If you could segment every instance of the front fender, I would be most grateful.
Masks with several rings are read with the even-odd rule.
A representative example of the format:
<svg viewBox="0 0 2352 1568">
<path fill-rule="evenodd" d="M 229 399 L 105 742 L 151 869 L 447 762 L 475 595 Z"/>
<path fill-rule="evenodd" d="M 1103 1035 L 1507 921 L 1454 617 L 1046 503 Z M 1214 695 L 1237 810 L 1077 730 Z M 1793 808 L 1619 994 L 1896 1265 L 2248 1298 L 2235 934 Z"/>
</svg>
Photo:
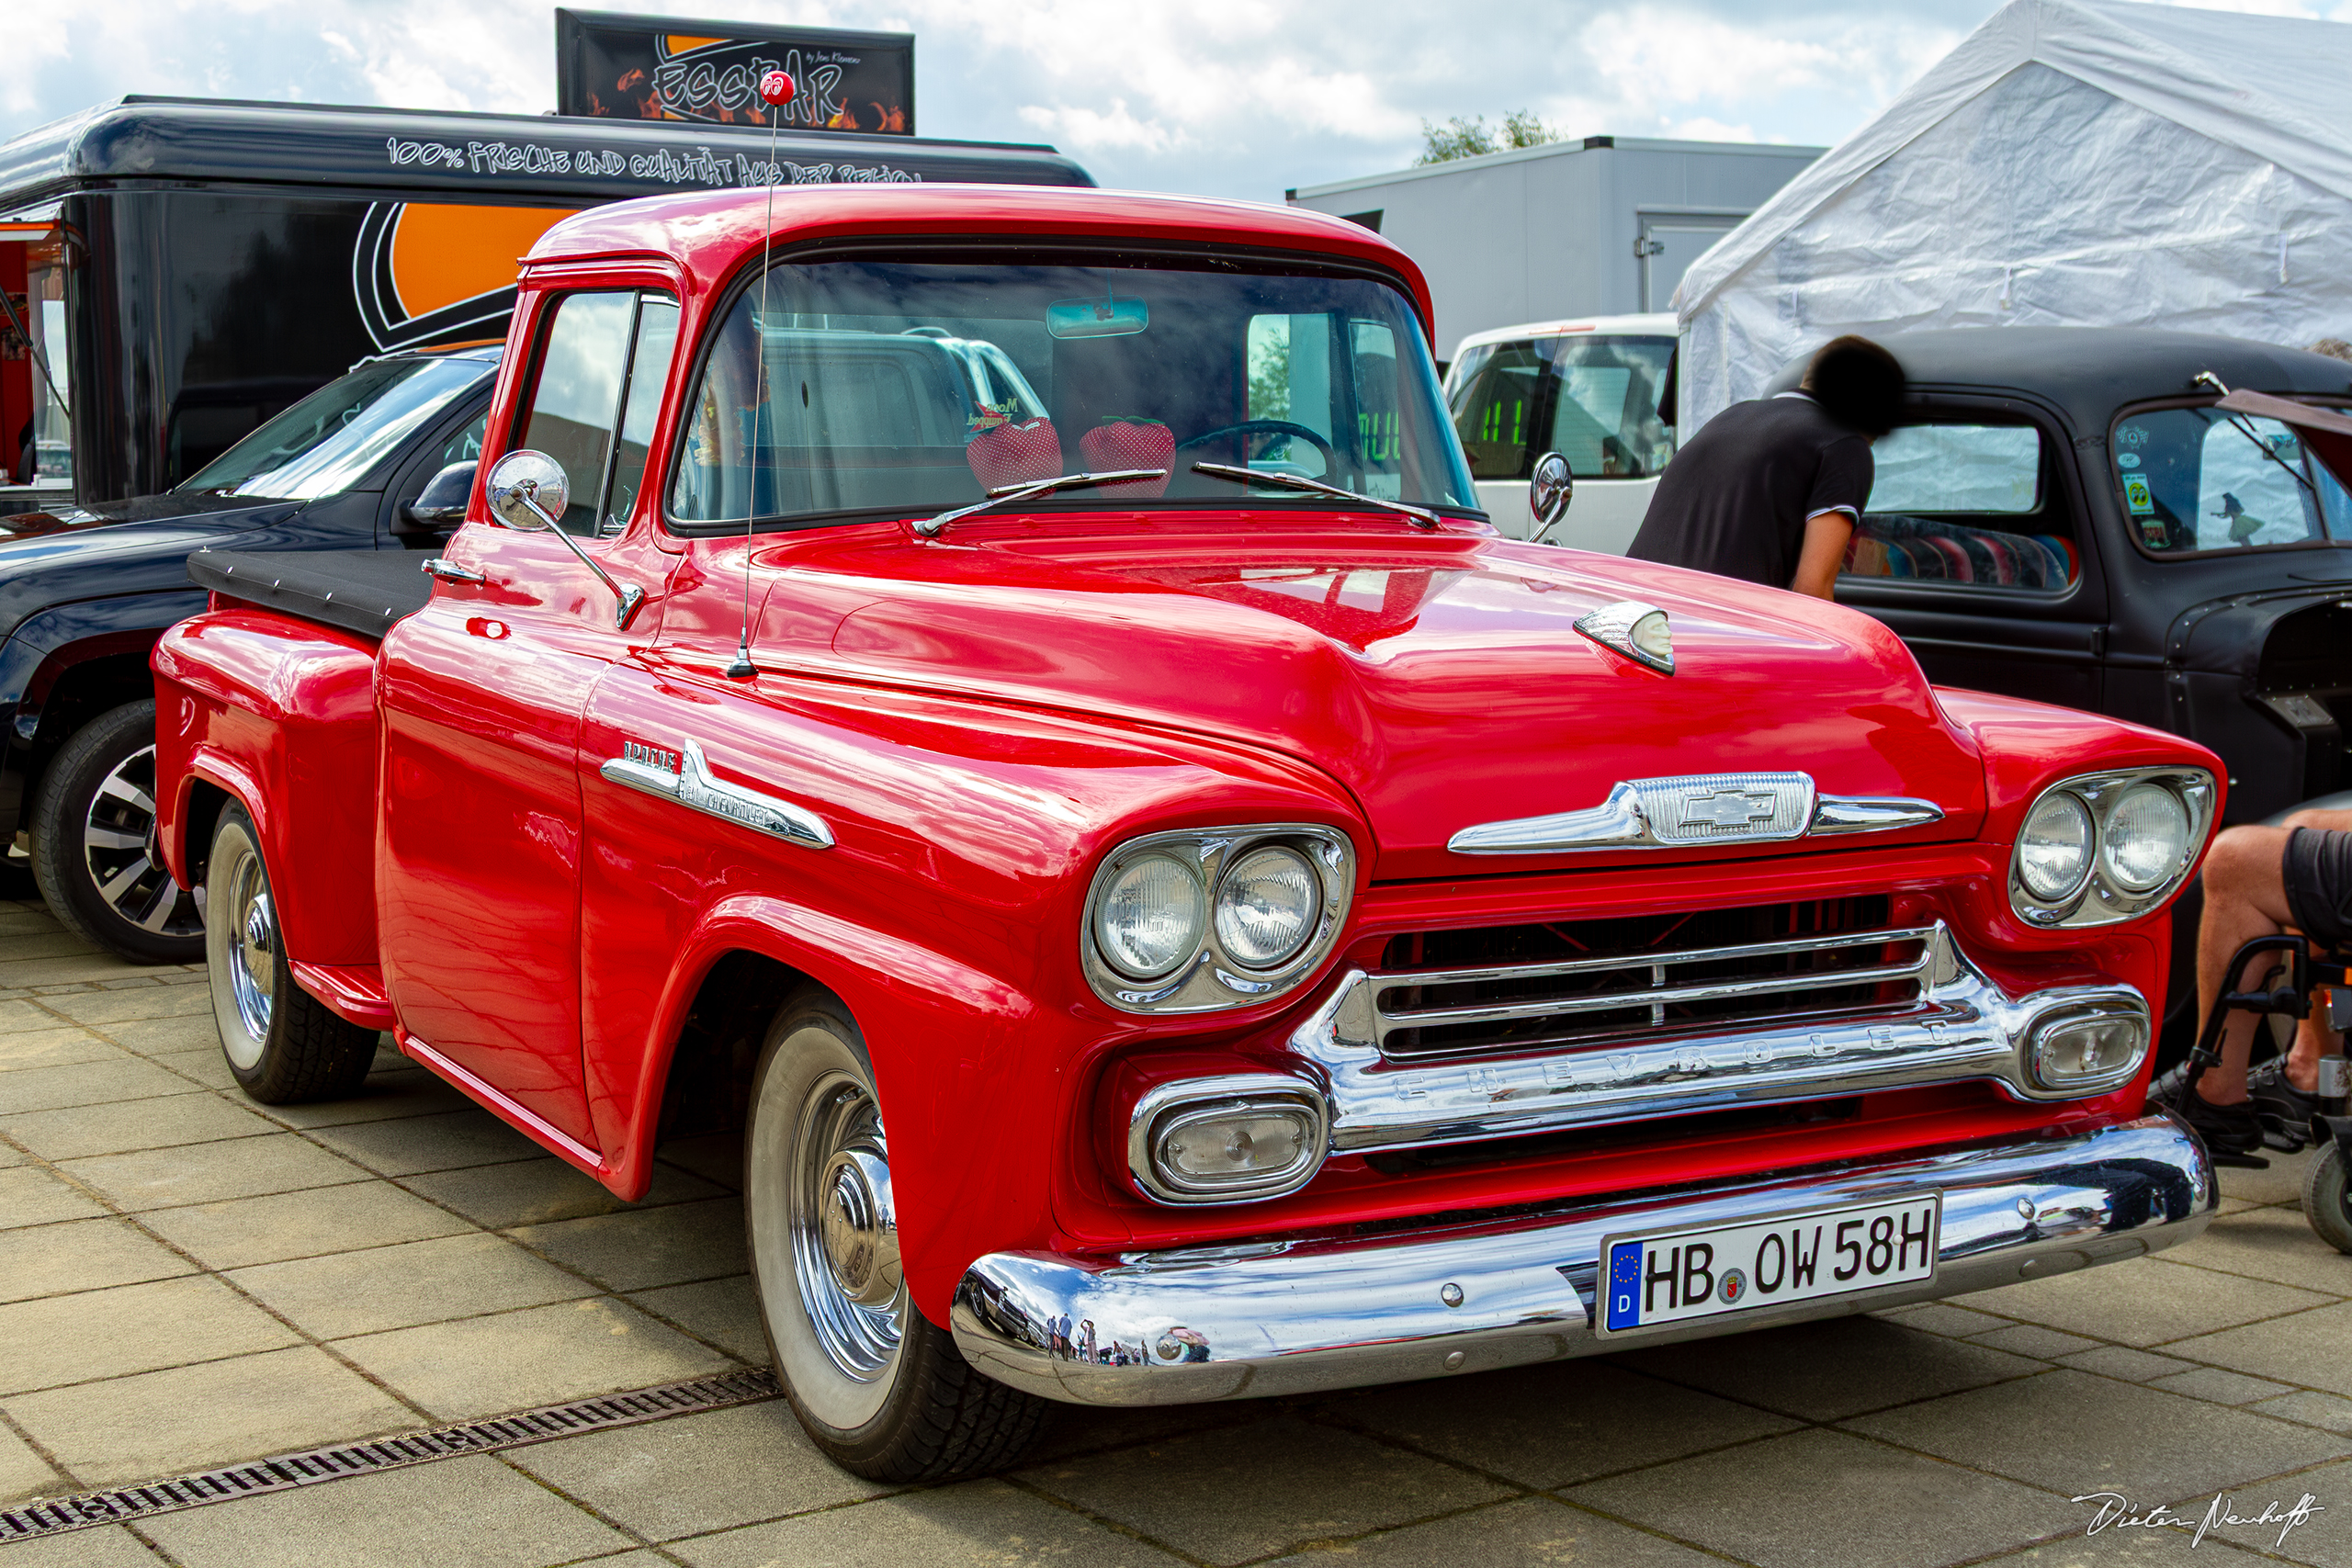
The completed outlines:
<svg viewBox="0 0 2352 1568">
<path fill-rule="evenodd" d="M 993 1192 L 989 1171 L 967 1163 L 969 1132 L 956 1124 L 960 1113 L 976 1106 L 1017 1103 L 1017 1087 L 998 1080 L 1014 1068 L 1009 1053 L 993 1048 L 1010 1032 L 1039 1019 L 1038 1003 L 1021 990 L 948 954 L 769 894 L 742 894 L 717 901 L 692 929 L 666 981 L 647 1046 L 610 1059 L 642 1064 L 634 1084 L 596 1085 L 597 1058 L 591 1055 L 592 1104 L 621 1112 L 619 1128 L 603 1127 L 612 1190 L 633 1201 L 647 1190 L 670 1064 L 703 983 L 720 961 L 738 952 L 758 954 L 799 972 L 841 998 L 865 1034 L 891 1138 L 893 1187 L 898 1190 L 902 1258 L 915 1297 L 934 1321 L 944 1323 L 956 1281 L 970 1260 L 968 1216 L 1001 1211 L 1006 1195 Z M 1041 1137 L 1055 1111 L 1047 1089 L 1034 1107 Z"/>
</svg>

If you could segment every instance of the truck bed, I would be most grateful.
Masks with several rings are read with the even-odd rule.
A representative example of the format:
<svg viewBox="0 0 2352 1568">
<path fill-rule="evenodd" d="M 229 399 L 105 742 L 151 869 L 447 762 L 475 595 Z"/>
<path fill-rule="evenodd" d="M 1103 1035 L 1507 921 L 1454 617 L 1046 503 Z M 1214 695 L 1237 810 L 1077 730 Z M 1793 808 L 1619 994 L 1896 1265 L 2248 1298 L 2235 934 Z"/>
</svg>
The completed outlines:
<svg viewBox="0 0 2352 1568">
<path fill-rule="evenodd" d="M 379 640 L 393 624 L 424 606 L 431 595 L 432 580 L 422 571 L 423 561 L 434 558 L 417 550 L 360 550 L 249 552 L 199 550 L 187 558 L 189 580 L 210 592 Z"/>
</svg>

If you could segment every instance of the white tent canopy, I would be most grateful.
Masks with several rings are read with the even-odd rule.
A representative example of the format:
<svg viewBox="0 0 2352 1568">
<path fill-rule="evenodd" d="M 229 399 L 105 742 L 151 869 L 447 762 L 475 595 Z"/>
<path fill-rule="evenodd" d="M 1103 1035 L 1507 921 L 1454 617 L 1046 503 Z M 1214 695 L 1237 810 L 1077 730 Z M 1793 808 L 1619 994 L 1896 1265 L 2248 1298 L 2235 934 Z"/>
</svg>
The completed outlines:
<svg viewBox="0 0 2352 1568">
<path fill-rule="evenodd" d="M 2005 324 L 2140 325 L 2214 332 L 2295 345 L 2352 328 L 2352 26 L 2106 0 L 2012 0 L 1861 130 L 1814 164 L 1690 267 L 1676 296 L 1684 344 L 1680 375 L 1685 434 L 1730 402 L 1756 395 L 1780 366 L 1839 333 Z"/>
</svg>

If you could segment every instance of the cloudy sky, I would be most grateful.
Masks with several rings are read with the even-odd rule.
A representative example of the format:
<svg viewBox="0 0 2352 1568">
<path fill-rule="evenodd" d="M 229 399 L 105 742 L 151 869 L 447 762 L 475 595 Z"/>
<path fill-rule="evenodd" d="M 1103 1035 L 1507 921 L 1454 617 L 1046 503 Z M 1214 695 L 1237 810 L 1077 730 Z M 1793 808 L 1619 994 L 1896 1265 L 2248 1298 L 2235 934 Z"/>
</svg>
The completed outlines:
<svg viewBox="0 0 2352 1568">
<path fill-rule="evenodd" d="M 1530 108 L 1562 131 L 1828 144 L 1855 129 L 1997 6 L 1988 0 L 1543 0 L 1442 6 L 1400 0 L 607 0 L 611 8 L 916 33 L 920 126 L 928 135 L 1050 141 L 1080 159 L 1103 184 L 1279 200 L 1283 188 L 1381 172 L 1410 163 L 1423 120 Z M 26 0 L 6 30 L 13 68 L 0 78 L 0 139 L 127 92 L 537 112 L 554 104 L 553 7 L 542 0 Z M 2352 18 L 2352 0 L 2244 0 L 2224 8 Z"/>
</svg>

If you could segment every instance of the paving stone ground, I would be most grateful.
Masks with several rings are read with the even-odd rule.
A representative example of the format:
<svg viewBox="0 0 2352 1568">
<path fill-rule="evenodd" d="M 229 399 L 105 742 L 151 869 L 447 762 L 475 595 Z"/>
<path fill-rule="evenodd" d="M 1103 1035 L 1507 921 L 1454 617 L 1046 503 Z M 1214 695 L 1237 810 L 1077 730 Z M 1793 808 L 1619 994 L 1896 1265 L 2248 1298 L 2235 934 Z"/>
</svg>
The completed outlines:
<svg viewBox="0 0 2352 1568">
<path fill-rule="evenodd" d="M 2027 1568 L 2274 1561 L 2352 1568 L 2352 1260 L 2323 1247 L 2296 1211 L 2300 1161 L 2224 1175 L 2225 1213 L 2200 1241 L 2158 1257 L 1905 1310 L 1528 1370 L 1304 1399 L 1124 1413 L 1062 1412 L 1026 1466 L 1001 1478 L 923 1490 L 876 1487 L 826 1463 L 775 1400 L 1 1546 L 0 1568 L 348 1568 L 977 1564 L 1625 1564 L 1632 1568 L 1918 1568 L 1990 1562 Z M 75 943 L 36 905 L 0 902 L 0 1506 L 167 1476 L 285 1451 L 764 1363 L 744 1268 L 732 1138 L 665 1145 L 649 1200 L 627 1206 L 389 1051 L 357 1099 L 273 1109 L 244 1100 L 224 1070 L 200 972 L 131 968 Z M 2241 1518 L 2311 1496 L 2322 1510 L 2291 1532 L 2224 1524 L 2207 1534 L 2118 1525 L 2086 1535 L 2097 1492 L 2200 1518 L 2218 1493 Z"/>
</svg>

